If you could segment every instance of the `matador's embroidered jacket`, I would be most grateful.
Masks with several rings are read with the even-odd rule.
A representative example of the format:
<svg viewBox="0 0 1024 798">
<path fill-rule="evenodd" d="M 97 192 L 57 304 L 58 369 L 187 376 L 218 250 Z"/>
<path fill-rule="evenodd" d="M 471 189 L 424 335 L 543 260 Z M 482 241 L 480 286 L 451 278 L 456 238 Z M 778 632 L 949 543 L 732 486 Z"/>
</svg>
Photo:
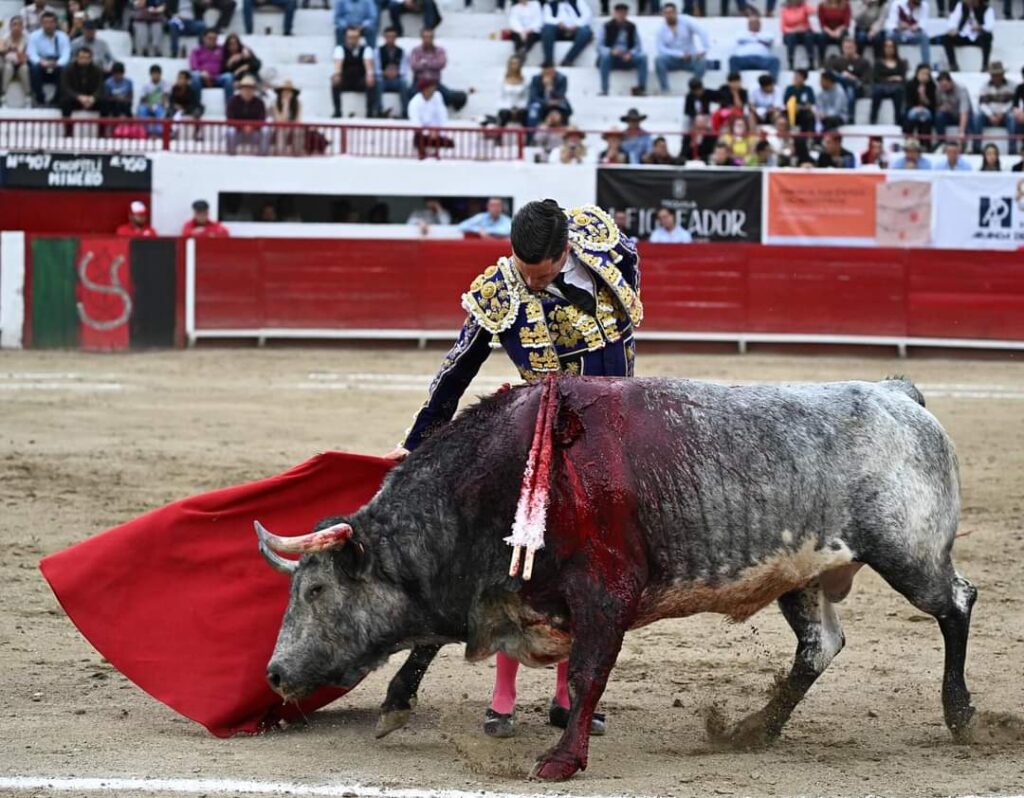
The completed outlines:
<svg viewBox="0 0 1024 798">
<path fill-rule="evenodd" d="M 643 310 L 639 295 L 640 269 L 634 240 L 620 233 L 613 220 L 601 209 L 590 205 L 567 211 L 570 254 L 592 279 L 596 305 L 596 317 L 588 314 L 564 298 L 546 290 L 530 292 L 510 258 L 502 258 L 475 278 L 461 303 L 469 314 L 452 349 L 447 353 L 426 400 L 403 444 L 410 451 L 455 415 L 460 398 L 493 348 L 503 347 L 523 378 L 530 382 L 553 370 L 600 376 L 632 376 L 635 353 L 633 330 L 642 322 Z"/>
</svg>

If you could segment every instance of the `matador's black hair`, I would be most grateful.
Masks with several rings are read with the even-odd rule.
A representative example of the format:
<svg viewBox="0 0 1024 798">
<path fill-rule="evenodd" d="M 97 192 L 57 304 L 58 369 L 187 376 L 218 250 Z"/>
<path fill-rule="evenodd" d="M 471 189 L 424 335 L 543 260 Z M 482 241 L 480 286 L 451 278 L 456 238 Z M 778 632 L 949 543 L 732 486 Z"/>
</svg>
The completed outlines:
<svg viewBox="0 0 1024 798">
<path fill-rule="evenodd" d="M 568 223 L 565 213 L 554 199 L 546 199 L 542 201 L 532 201 L 521 207 L 513 219 L 511 229 L 511 243 L 513 251 L 520 260 L 527 264 L 535 264 L 549 258 L 556 259 L 564 252 L 568 235 Z"/>
</svg>

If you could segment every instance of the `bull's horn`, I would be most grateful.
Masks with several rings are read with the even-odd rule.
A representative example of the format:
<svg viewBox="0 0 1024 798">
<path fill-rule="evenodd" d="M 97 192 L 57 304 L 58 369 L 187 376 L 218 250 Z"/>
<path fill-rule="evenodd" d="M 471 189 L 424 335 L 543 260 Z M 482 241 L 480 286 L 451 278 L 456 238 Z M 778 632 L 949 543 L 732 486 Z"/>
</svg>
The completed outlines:
<svg viewBox="0 0 1024 798">
<path fill-rule="evenodd" d="M 283 557 L 271 550 L 261 538 L 259 542 L 259 550 L 261 554 L 270 566 L 276 570 L 290 575 L 294 573 L 298 566 L 298 560 L 290 560 Z M 257 532 L 259 533 L 260 527 L 257 522 Z"/>
<path fill-rule="evenodd" d="M 294 553 L 301 554 L 319 552 L 343 545 L 353 534 L 351 526 L 346 523 L 341 523 L 305 535 L 292 537 L 283 537 L 272 534 L 256 520 L 255 527 L 261 542 L 273 551 L 281 553 Z"/>
</svg>

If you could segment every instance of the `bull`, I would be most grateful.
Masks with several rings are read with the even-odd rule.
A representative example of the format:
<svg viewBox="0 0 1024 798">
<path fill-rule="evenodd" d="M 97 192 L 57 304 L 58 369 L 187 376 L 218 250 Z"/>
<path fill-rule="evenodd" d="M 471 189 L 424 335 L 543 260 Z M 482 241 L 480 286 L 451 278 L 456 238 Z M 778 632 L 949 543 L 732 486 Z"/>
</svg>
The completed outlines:
<svg viewBox="0 0 1024 798">
<path fill-rule="evenodd" d="M 587 766 L 591 719 L 627 632 L 662 619 L 713 611 L 741 621 L 776 600 L 798 641 L 794 662 L 766 705 L 724 732 L 738 746 L 755 747 L 776 738 L 804 695 L 845 644 L 835 604 L 847 596 L 858 568 L 868 564 L 916 607 L 937 620 L 946 646 L 942 698 L 946 723 L 956 741 L 969 738 L 973 713 L 964 673 L 970 618 L 977 591 L 955 568 L 950 557 L 959 518 L 959 475 L 955 447 L 908 380 L 774 386 L 724 386 L 688 380 L 569 378 L 556 380 L 546 537 L 530 581 L 509 577 L 506 535 L 512 525 L 539 407 L 541 386 L 524 386 L 504 391 L 467 410 L 391 472 L 374 500 L 350 517 L 326 519 L 313 534 L 281 538 L 258 526 L 261 548 L 273 566 L 292 573 L 290 599 L 268 671 L 269 684 L 285 699 L 295 699 L 323 685 L 351 687 L 401 649 L 415 650 L 390 687 L 388 701 L 407 710 L 423 671 L 440 644 L 461 642 L 471 662 L 502 651 L 528 665 L 543 666 L 568 658 L 572 705 L 567 727 L 556 745 L 539 758 L 532 774 L 546 780 L 566 779 Z M 280 556 L 288 551 L 304 554 L 298 562 Z"/>
</svg>

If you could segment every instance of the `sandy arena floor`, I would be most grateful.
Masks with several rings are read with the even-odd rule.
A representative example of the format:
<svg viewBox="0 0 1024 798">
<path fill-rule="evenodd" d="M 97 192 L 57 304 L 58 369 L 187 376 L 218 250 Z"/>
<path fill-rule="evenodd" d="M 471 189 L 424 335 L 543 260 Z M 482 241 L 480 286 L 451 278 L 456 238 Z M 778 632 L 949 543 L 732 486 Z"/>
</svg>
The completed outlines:
<svg viewBox="0 0 1024 798">
<path fill-rule="evenodd" d="M 117 356 L 7 352 L 0 355 L 0 655 L 7 684 L 1 700 L 0 776 L 116 776 L 233 778 L 530 792 L 544 788 L 522 782 L 536 756 L 557 737 L 543 721 L 554 672 L 524 671 L 520 684 L 521 735 L 510 741 L 491 741 L 479 731 L 493 672 L 490 664 L 470 665 L 450 646 L 425 680 L 411 726 L 378 743 L 371 735 L 375 716 L 394 662 L 305 726 L 262 737 L 219 740 L 152 700 L 108 667 L 66 619 L 35 567 L 41 557 L 153 507 L 189 494 L 276 473 L 325 448 L 380 454 L 395 445 L 419 405 L 441 352 L 334 349 L 208 350 Z M 774 607 L 745 623 L 732 625 L 713 615 L 663 623 L 628 636 L 602 705 L 610 716 L 609 734 L 592 742 L 589 771 L 559 790 L 578 794 L 923 796 L 1024 793 L 1024 362 L 742 356 L 642 356 L 639 371 L 731 381 L 872 378 L 906 370 L 923 388 L 929 405 L 958 443 L 963 473 L 965 538 L 956 543 L 957 566 L 979 587 L 967 676 L 979 710 L 1006 714 L 970 747 L 952 745 L 941 715 L 942 643 L 938 628 L 869 572 L 862 573 L 840 609 L 848 645 L 810 693 L 775 746 L 759 753 L 717 752 L 706 743 L 701 712 L 714 701 L 732 719 L 760 705 L 776 671 L 789 666 L 795 640 Z M 478 386 L 481 393 L 513 375 L 504 358 L 494 357 Z"/>
</svg>

